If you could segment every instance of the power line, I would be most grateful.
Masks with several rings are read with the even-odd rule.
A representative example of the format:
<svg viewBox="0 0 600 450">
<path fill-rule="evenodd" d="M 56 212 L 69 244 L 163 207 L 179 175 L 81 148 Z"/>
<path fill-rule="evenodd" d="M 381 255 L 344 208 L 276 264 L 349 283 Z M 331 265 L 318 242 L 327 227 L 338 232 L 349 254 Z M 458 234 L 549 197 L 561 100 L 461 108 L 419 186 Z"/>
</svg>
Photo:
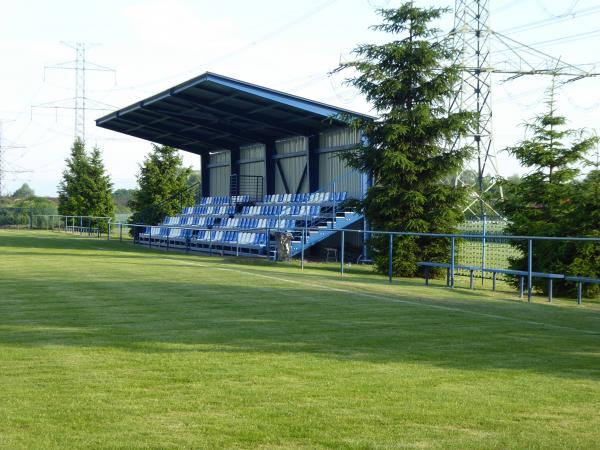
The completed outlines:
<svg viewBox="0 0 600 450">
<path fill-rule="evenodd" d="M 576 11 L 568 15 L 563 15 L 551 18 L 536 21 L 520 25 L 518 25 L 498 31 L 503 34 L 511 34 L 528 31 L 546 26 L 553 25 L 566 21 L 573 20 L 573 19 L 586 17 L 600 13 L 600 6 L 596 6 Z"/>
<path fill-rule="evenodd" d="M 127 90 L 138 90 L 143 87 L 154 85 L 186 75 L 195 74 L 199 71 L 203 70 L 216 63 L 221 62 L 260 44 L 288 30 L 292 27 L 314 16 L 335 4 L 338 0 L 326 0 L 316 7 L 270 31 L 251 42 L 229 52 L 205 62 L 201 65 L 157 79 L 138 84 L 103 90 L 93 90 L 93 92 L 111 92 Z"/>
</svg>

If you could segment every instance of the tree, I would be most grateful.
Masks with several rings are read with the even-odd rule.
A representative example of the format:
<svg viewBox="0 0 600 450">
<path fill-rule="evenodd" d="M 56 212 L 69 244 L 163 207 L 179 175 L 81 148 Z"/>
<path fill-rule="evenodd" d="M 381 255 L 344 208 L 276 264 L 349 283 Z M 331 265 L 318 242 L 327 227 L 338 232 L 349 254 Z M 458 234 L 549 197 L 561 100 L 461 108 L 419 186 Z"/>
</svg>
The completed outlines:
<svg viewBox="0 0 600 450">
<path fill-rule="evenodd" d="M 453 62 L 457 55 L 449 38 L 437 38 L 438 31 L 429 24 L 448 10 L 436 8 L 422 9 L 408 3 L 396 9 L 383 9 L 378 11 L 384 22 L 371 28 L 395 35 L 395 39 L 382 45 L 366 44 L 358 46 L 354 51 L 359 60 L 342 64 L 337 70 L 351 69 L 357 74 L 347 81 L 365 95 L 378 114 L 378 120 L 351 119 L 352 125 L 361 130 L 366 140 L 364 146 L 346 156 L 350 166 L 373 175 L 373 185 L 359 205 L 374 230 L 450 233 L 463 218 L 462 210 L 466 202 L 466 189 L 452 187 L 447 181 L 462 168 L 470 153 L 470 148 L 452 148 L 447 144 L 460 136 L 465 136 L 474 124 L 475 115 L 467 112 L 450 113 L 448 104 L 460 79 L 461 68 Z M 412 276 L 417 272 L 417 260 L 448 260 L 449 244 L 440 239 L 407 237 L 395 239 L 393 270 L 397 275 Z M 373 238 L 374 261 L 378 270 L 387 270 L 387 238 Z"/>
<path fill-rule="evenodd" d="M 112 183 L 109 176 L 106 173 L 100 150 L 96 147 L 94 147 L 91 154 L 90 161 L 90 176 L 93 188 L 90 192 L 90 202 L 88 215 L 99 217 L 108 217 L 114 220 L 115 208 L 112 196 Z"/>
<path fill-rule="evenodd" d="M 60 215 L 75 216 L 88 216 L 114 218 L 114 206 L 111 195 L 112 185 L 109 177 L 106 173 L 99 148 L 94 148 L 90 157 L 86 152 L 84 143 L 80 138 L 76 138 L 73 144 L 70 157 L 66 161 L 67 167 L 63 172 L 63 178 L 58 186 L 59 194 L 59 203 L 58 210 Z M 103 230 L 107 229 L 108 220 L 94 220 L 88 219 L 86 224 L 99 227 Z"/>
<path fill-rule="evenodd" d="M 35 195 L 34 191 L 27 183 L 23 183 L 21 187 L 14 192 L 12 196 L 14 198 L 25 198 L 34 197 Z"/>
<path fill-rule="evenodd" d="M 130 213 L 131 211 L 129 207 L 129 203 L 131 200 L 133 195 L 134 189 L 128 189 L 123 188 L 114 190 L 112 195 L 116 210 L 117 213 Z"/>
<path fill-rule="evenodd" d="M 530 170 L 518 184 L 511 186 L 512 191 L 503 204 L 503 210 L 511 222 L 507 228 L 508 233 L 519 235 L 560 236 L 587 235 L 598 230 L 598 216 L 592 208 L 599 209 L 598 196 L 588 196 L 592 183 L 578 183 L 576 179 L 580 172 L 578 166 L 584 161 L 587 154 L 598 141 L 597 137 L 588 134 L 586 130 L 566 129 L 566 118 L 556 114 L 555 86 L 553 82 L 549 90 L 546 103 L 547 111 L 525 124 L 526 133 L 531 135 L 507 151 L 518 159 L 522 165 Z M 535 241 L 532 264 L 537 272 L 570 273 L 570 267 L 577 255 L 578 246 L 571 242 Z M 527 241 L 514 241 L 513 245 L 520 249 L 523 256 L 511 259 L 511 268 L 522 270 L 527 269 Z M 540 290 L 546 292 L 546 282 L 534 278 L 533 283 Z M 567 289 L 566 285 L 558 283 L 557 290 L 560 294 Z"/>
<path fill-rule="evenodd" d="M 194 199 L 193 192 L 188 188 L 187 180 L 191 173 L 191 168 L 183 166 L 182 158 L 173 147 L 152 145 L 153 149 L 146 157 L 137 176 L 138 188 L 134 191 L 130 205 L 134 213 L 130 219 L 134 223 L 156 224 L 163 220 L 165 216 L 171 216 L 181 212 L 181 207 L 193 205 Z"/>
<path fill-rule="evenodd" d="M 87 215 L 87 192 L 89 192 L 91 183 L 90 176 L 91 169 L 89 159 L 86 154 L 84 143 L 80 138 L 76 138 L 71 149 L 70 157 L 66 161 L 67 166 L 63 173 L 63 178 L 59 184 L 58 188 L 59 198 L 59 205 L 58 210 L 60 215 Z"/>
</svg>

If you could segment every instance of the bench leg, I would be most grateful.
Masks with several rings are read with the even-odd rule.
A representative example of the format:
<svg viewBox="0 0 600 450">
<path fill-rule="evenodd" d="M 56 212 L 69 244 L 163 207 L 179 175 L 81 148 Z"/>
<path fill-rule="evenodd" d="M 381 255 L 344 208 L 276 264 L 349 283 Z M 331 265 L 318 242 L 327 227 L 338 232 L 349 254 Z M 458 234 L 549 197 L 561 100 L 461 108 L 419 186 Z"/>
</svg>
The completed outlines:
<svg viewBox="0 0 600 450">
<path fill-rule="evenodd" d="M 429 270 L 426 266 L 425 268 L 425 285 L 428 286 L 429 284 Z"/>
<path fill-rule="evenodd" d="M 496 276 L 497 276 L 496 272 L 493 272 L 492 276 L 493 284 L 493 291 L 496 291 Z"/>
<path fill-rule="evenodd" d="M 473 289 L 474 287 L 474 271 L 472 270 L 470 270 L 470 289 Z"/>
<path fill-rule="evenodd" d="M 524 290 L 524 277 L 522 276 L 520 277 L 519 294 L 519 298 L 523 298 Z"/>
<path fill-rule="evenodd" d="M 582 287 L 583 283 L 581 281 L 579 282 L 578 283 L 578 304 L 581 305 L 582 301 Z"/>
<path fill-rule="evenodd" d="M 553 297 L 553 281 L 550 277 L 549 282 L 549 288 L 548 286 L 549 291 L 548 296 L 549 294 L 549 302 L 552 303 Z"/>
</svg>

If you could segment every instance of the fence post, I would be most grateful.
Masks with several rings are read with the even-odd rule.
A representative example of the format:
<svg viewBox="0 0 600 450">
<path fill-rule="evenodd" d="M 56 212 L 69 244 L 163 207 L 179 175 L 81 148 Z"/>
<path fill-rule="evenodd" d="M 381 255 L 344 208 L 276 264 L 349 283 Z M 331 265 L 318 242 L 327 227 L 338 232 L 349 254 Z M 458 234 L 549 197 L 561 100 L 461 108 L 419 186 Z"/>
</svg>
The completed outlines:
<svg viewBox="0 0 600 450">
<path fill-rule="evenodd" d="M 149 248 L 152 248 L 152 228 L 150 225 L 149 230 Z"/>
<path fill-rule="evenodd" d="M 528 303 L 531 303 L 532 291 L 532 239 L 529 239 L 528 242 Z"/>
<path fill-rule="evenodd" d="M 107 240 L 110 241 L 111 233 L 112 219 L 109 218 L 108 221 L 108 227 Z"/>
<path fill-rule="evenodd" d="M 389 236 L 389 244 L 388 265 L 388 271 L 389 283 L 392 283 L 393 262 L 393 236 L 391 233 Z"/>
<path fill-rule="evenodd" d="M 453 235 L 451 238 L 451 257 L 450 278 L 450 287 L 454 289 L 454 283 L 455 263 L 455 238 Z"/>
<path fill-rule="evenodd" d="M 345 239 L 345 232 L 343 229 L 341 232 L 341 237 L 340 262 L 341 266 L 340 264 L 341 275 L 344 275 L 344 259 Z"/>
<path fill-rule="evenodd" d="M 122 224 L 123 223 L 119 222 L 119 241 L 122 242 Z"/>
<path fill-rule="evenodd" d="M 29 229 L 31 230 L 33 227 L 33 218 L 32 209 L 30 206 L 29 211 Z"/>
</svg>

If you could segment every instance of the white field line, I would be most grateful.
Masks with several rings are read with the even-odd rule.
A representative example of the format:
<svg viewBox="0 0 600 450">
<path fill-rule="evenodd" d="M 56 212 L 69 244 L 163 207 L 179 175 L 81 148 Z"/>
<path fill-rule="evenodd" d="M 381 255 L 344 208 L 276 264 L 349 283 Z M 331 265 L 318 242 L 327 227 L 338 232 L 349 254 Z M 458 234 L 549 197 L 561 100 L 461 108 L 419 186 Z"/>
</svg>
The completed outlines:
<svg viewBox="0 0 600 450">
<path fill-rule="evenodd" d="M 212 264 L 208 265 L 192 261 L 183 261 L 178 259 L 168 258 L 158 258 L 161 259 L 176 262 L 185 265 L 190 264 L 194 266 L 224 271 L 228 271 L 258 277 L 318 288 L 329 291 L 336 292 L 379 300 L 386 300 L 391 302 L 426 308 L 455 312 L 494 319 L 503 320 L 537 326 L 541 326 L 560 330 L 564 330 L 593 335 L 599 335 L 600 331 L 596 331 L 576 328 L 523 319 L 500 315 L 467 310 L 462 308 L 457 308 L 449 306 L 435 305 L 422 302 L 406 300 L 401 300 L 386 294 L 374 294 L 323 285 L 318 283 L 290 279 L 278 276 L 261 274 L 228 267 L 222 267 L 218 264 Z"/>
</svg>

